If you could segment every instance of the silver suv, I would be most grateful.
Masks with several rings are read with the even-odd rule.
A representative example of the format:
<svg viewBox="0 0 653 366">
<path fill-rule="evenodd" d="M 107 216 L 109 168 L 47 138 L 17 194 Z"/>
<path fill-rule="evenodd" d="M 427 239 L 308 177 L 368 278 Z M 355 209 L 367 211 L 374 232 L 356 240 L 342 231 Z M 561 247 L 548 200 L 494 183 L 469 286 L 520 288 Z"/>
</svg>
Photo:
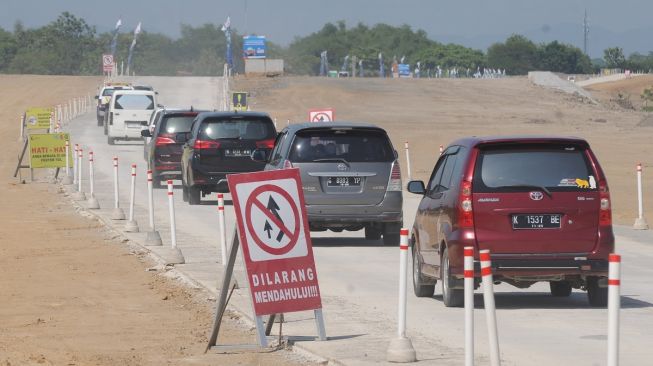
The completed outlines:
<svg viewBox="0 0 653 366">
<path fill-rule="evenodd" d="M 365 230 L 365 238 L 369 240 L 379 240 L 382 236 L 384 245 L 398 245 L 402 218 L 402 190 L 401 177 L 397 154 L 384 130 L 374 125 L 338 122 L 308 123 L 290 125 L 279 133 L 272 151 L 260 149 L 254 151 L 251 156 L 255 161 L 266 162 L 265 170 L 292 168 L 299 168 L 304 192 L 309 223 L 311 231 L 320 231 L 331 230 L 335 232 Z"/>
</svg>

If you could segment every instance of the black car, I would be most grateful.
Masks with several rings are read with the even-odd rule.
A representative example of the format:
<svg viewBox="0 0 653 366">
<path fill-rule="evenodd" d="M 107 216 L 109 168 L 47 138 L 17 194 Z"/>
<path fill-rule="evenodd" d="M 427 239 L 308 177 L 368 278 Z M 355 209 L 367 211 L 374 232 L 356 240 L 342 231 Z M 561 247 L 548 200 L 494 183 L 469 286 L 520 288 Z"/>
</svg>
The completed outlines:
<svg viewBox="0 0 653 366">
<path fill-rule="evenodd" d="M 182 178 L 183 198 L 191 204 L 199 204 L 201 197 L 214 192 L 228 192 L 226 175 L 233 173 L 243 173 L 263 170 L 265 163 L 253 161 L 250 156 L 255 149 L 272 149 L 276 136 L 274 123 L 268 114 L 257 112 L 210 112 L 199 114 L 193 122 L 191 131 L 188 135 L 188 141 L 183 145 L 182 164 Z"/>
<path fill-rule="evenodd" d="M 193 121 L 200 112 L 192 109 L 185 110 L 160 110 L 153 132 L 149 128 L 141 131 L 143 137 L 147 138 L 144 145 L 145 157 L 149 167 L 152 171 L 153 186 L 159 189 L 161 181 L 169 179 L 179 179 L 181 175 L 181 167 L 182 145 L 186 142 Z"/>
</svg>

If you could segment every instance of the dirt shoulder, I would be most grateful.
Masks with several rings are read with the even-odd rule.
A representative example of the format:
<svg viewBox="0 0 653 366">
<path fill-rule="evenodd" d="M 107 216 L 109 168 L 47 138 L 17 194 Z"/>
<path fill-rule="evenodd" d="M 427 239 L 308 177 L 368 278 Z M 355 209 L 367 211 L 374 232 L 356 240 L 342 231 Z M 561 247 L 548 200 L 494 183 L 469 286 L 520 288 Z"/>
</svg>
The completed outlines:
<svg viewBox="0 0 653 366">
<path fill-rule="evenodd" d="M 299 77 L 277 78 L 237 78 L 235 88 L 251 92 L 252 110 L 266 111 L 277 119 L 279 129 L 285 127 L 287 121 L 305 121 L 311 108 L 334 107 L 337 120 L 368 122 L 374 123 L 386 129 L 399 153 L 403 176 L 406 181 L 404 142 L 409 141 L 413 178 L 428 180 L 438 155 L 439 144 L 445 146 L 460 137 L 471 136 L 533 134 L 581 136 L 589 141 L 607 175 L 612 197 L 614 223 L 632 225 L 637 214 L 635 165 L 641 161 L 646 169 L 653 167 L 653 158 L 650 153 L 650 135 L 653 131 L 653 119 L 646 113 L 614 107 L 606 102 L 596 106 L 574 96 L 532 85 L 525 77 L 498 79 L 401 79 L 357 78 L 339 79 Z M 619 84 L 616 89 L 627 87 L 634 92 L 652 80 L 647 77 L 631 79 L 642 85 Z M 653 174 L 644 173 L 645 193 L 653 188 Z M 653 212 L 653 200 L 645 199 L 645 212 Z M 591 87 L 606 89 L 607 85 L 599 84 Z"/>
<path fill-rule="evenodd" d="M 203 354 L 213 317 L 213 301 L 201 290 L 182 287 L 163 269 L 148 271 L 154 264 L 145 253 L 123 241 L 119 235 L 106 229 L 96 220 L 76 212 L 69 198 L 58 192 L 57 186 L 43 182 L 20 184 L 12 177 L 19 146 L 18 116 L 28 106 L 46 106 L 66 101 L 70 97 L 92 94 L 100 79 L 92 78 L 25 76 L 0 76 L 0 132 L 9 146 L 0 161 L 4 174 L 0 175 L 0 183 L 4 191 L 0 215 L 0 365 L 43 364 L 48 365 L 178 365 L 255 364 L 294 365 L 304 364 L 298 359 L 288 359 L 285 351 L 275 353 Z M 254 335 L 247 327 L 230 318 L 222 327 L 219 342 L 223 344 L 254 343 Z"/>
</svg>

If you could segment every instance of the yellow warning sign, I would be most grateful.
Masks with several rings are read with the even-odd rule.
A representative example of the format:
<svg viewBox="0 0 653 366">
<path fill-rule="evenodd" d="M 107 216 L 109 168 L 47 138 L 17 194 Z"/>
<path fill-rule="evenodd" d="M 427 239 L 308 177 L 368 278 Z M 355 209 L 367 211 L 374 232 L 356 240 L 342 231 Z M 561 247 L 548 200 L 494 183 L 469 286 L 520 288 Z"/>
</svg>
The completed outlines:
<svg viewBox="0 0 653 366">
<path fill-rule="evenodd" d="M 25 125 L 27 129 L 50 129 L 50 120 L 52 111 L 52 108 L 45 108 L 33 107 L 27 109 L 25 115 Z"/>
<path fill-rule="evenodd" d="M 51 134 L 34 134 L 29 136 L 30 168 L 62 168 L 66 166 L 65 159 L 66 155 L 65 146 L 66 141 L 69 141 L 69 133 L 55 133 Z M 73 163 L 72 156 L 72 151 L 69 151 L 69 165 L 71 168 Z"/>
<path fill-rule="evenodd" d="M 246 92 L 232 92 L 232 105 L 234 110 L 237 111 L 248 111 L 247 98 L 248 93 Z"/>
</svg>

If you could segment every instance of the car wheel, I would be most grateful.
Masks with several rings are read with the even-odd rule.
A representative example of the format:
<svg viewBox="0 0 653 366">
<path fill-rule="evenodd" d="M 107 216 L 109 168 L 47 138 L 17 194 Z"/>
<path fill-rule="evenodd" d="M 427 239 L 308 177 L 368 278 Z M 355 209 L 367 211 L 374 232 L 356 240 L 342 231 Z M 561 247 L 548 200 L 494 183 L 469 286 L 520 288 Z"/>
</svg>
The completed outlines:
<svg viewBox="0 0 653 366">
<path fill-rule="evenodd" d="M 459 307 L 463 305 L 464 299 L 464 291 L 461 289 L 455 289 L 451 288 L 452 278 L 450 267 L 450 264 L 448 252 L 448 248 L 445 248 L 442 255 L 441 264 L 441 278 L 442 286 L 443 302 L 446 307 Z"/>
<path fill-rule="evenodd" d="M 594 307 L 606 307 L 608 300 L 608 287 L 600 287 L 599 284 L 600 277 L 596 277 L 592 276 L 587 278 L 586 282 L 588 300 L 590 305 Z"/>
<path fill-rule="evenodd" d="M 189 201 L 188 201 L 190 205 L 196 205 L 200 204 L 201 199 L 200 196 L 201 192 L 200 188 L 196 187 L 189 187 L 187 188 Z"/>
<path fill-rule="evenodd" d="M 401 223 L 398 224 L 394 223 L 386 223 L 383 227 L 383 244 L 386 246 L 399 246 L 400 236 Z"/>
<path fill-rule="evenodd" d="M 115 145 L 115 139 L 111 137 L 107 137 L 107 143 L 110 145 Z"/>
<path fill-rule="evenodd" d="M 182 200 L 185 202 L 189 202 L 189 196 L 188 189 L 182 182 Z"/>
<path fill-rule="evenodd" d="M 421 271 L 421 262 L 418 255 L 414 245 L 413 245 L 412 249 L 412 253 L 413 273 L 412 272 L 414 292 L 417 297 L 429 297 L 433 296 L 435 288 L 437 281 L 430 284 L 425 284 L 424 277 Z"/>
<path fill-rule="evenodd" d="M 549 282 L 550 286 L 550 289 L 552 296 L 557 297 L 567 297 L 571 295 L 572 289 L 571 283 L 567 281 L 551 281 Z"/>
<path fill-rule="evenodd" d="M 381 230 L 370 225 L 365 227 L 365 239 L 368 240 L 378 240 L 380 239 L 382 234 Z"/>
<path fill-rule="evenodd" d="M 97 126 L 103 126 L 103 119 L 98 118 L 97 121 Z"/>
</svg>

